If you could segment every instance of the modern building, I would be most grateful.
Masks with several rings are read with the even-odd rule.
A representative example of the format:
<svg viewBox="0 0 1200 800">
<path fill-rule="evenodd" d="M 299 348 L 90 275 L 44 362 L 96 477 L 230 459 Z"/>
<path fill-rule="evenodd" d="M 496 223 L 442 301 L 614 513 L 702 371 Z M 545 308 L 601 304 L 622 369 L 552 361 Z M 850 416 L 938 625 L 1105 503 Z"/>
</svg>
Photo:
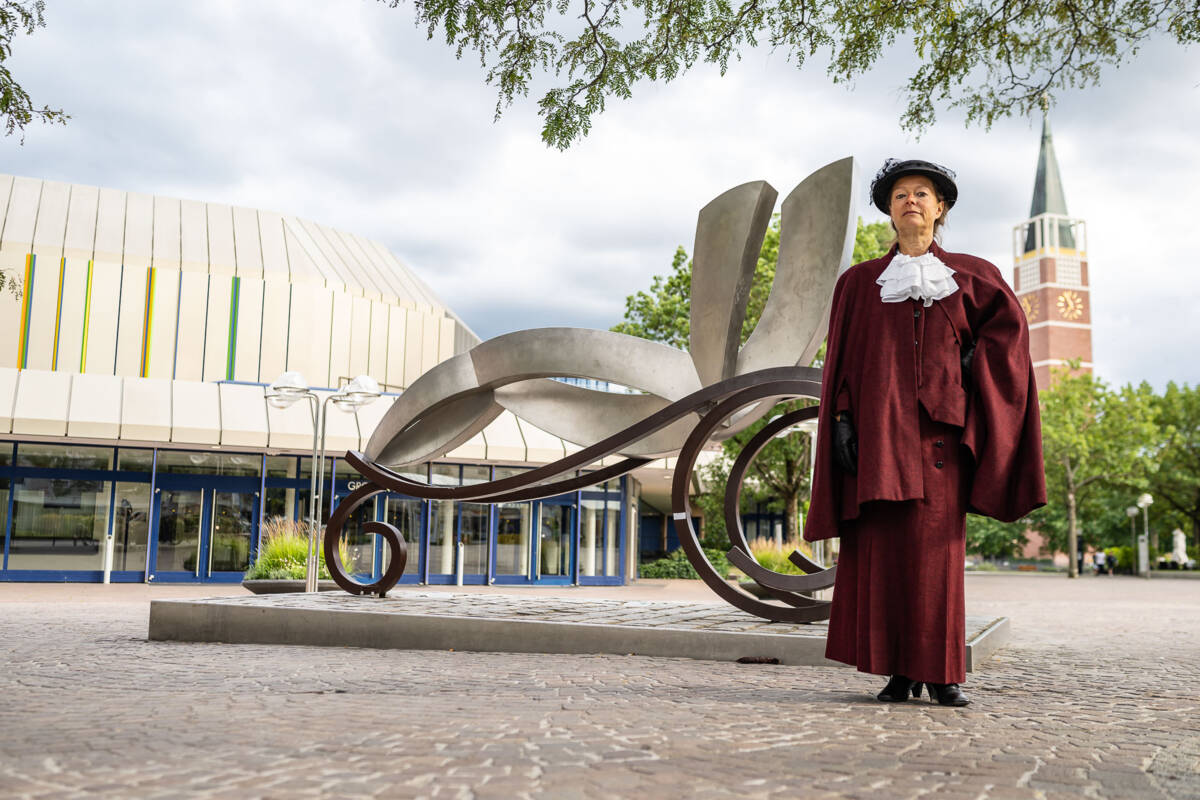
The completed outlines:
<svg viewBox="0 0 1200 800">
<path fill-rule="evenodd" d="M 1085 222 L 1069 216 L 1048 120 L 1044 119 L 1039 157 L 1029 218 L 1017 225 L 1013 231 L 1014 275 L 1013 285 L 1028 319 L 1031 352 L 1038 389 L 1046 389 L 1050 384 L 1051 370 L 1079 358 L 1081 371 L 1090 372 L 1092 368 L 1091 312 Z"/>
<path fill-rule="evenodd" d="M 299 371 L 324 398 L 357 374 L 370 374 L 394 397 L 430 367 L 475 345 L 480 340 L 412 270 L 378 242 L 295 217 L 271 212 L 0 174 L 0 269 L 19 284 L 20 296 L 0 291 L 0 581 L 237 581 L 255 556 L 264 528 L 307 518 L 315 418 L 304 402 L 282 410 L 267 404 L 263 387 L 285 371 Z M 474 583 L 618 583 L 635 574 L 638 480 L 627 477 L 557 498 L 504 505 L 424 501 L 399 495 L 381 495 L 357 516 L 390 520 L 410 543 L 405 582 Z M 443 459 L 411 470 L 422 480 L 440 484 L 479 482 L 559 458 L 578 448 L 507 414 Z M 362 480 L 338 455 L 363 447 L 387 408 L 386 398 L 353 413 L 328 413 L 326 511 Z M 350 525 L 349 556 L 359 574 L 378 574 L 383 562 L 380 544 Z M 658 462 L 641 475 L 664 486 L 670 464 Z"/>
</svg>

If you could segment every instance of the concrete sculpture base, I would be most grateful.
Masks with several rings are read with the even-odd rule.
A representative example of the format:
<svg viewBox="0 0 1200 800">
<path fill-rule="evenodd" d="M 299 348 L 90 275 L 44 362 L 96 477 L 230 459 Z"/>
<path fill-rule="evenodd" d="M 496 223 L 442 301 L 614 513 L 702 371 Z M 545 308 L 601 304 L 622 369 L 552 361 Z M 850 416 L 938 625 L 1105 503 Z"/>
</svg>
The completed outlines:
<svg viewBox="0 0 1200 800">
<path fill-rule="evenodd" d="M 385 598 L 357 597 L 344 594 L 288 594 L 184 600 L 156 600 L 151 603 L 149 638 L 153 640 L 407 649 L 574 654 L 614 654 L 733 661 L 743 657 L 776 659 L 787 665 L 843 666 L 824 658 L 826 624 L 771 623 L 723 604 L 576 598 L 537 598 L 527 594 L 513 595 L 403 591 Z M 967 670 L 975 671 L 1008 637 L 1010 624 L 1008 618 L 967 617 Z"/>
</svg>

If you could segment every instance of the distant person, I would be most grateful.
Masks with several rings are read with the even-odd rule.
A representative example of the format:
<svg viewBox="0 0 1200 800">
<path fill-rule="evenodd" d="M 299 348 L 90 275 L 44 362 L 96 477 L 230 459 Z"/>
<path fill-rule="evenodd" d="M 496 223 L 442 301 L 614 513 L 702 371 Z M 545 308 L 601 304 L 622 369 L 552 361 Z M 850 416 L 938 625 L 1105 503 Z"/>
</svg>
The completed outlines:
<svg viewBox="0 0 1200 800">
<path fill-rule="evenodd" d="M 1040 424 L 1025 315 L 997 267 L 979 258 L 943 250 L 936 241 L 958 194 L 954 172 L 931 162 L 887 160 L 870 186 L 873 203 L 890 218 L 897 237 L 886 256 L 853 266 L 841 276 L 834 291 L 822 388 L 812 504 L 804 539 L 842 538 L 825 656 L 891 678 L 877 699 L 899 703 L 920 695 L 923 684 L 941 705 L 962 706 L 970 702 L 959 685 L 965 680 L 965 516 L 968 511 L 1012 522 L 1045 503 Z"/>
</svg>

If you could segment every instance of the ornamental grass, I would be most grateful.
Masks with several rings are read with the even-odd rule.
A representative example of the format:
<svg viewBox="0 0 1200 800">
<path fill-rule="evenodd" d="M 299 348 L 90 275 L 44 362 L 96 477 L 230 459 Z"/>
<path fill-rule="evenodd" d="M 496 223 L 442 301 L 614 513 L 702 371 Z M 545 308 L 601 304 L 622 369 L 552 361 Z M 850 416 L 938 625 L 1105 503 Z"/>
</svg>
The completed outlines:
<svg viewBox="0 0 1200 800">
<path fill-rule="evenodd" d="M 260 530 L 260 540 L 257 558 L 244 575 L 245 580 L 263 579 L 276 580 L 301 580 L 305 578 L 309 544 L 308 523 L 277 516 L 264 521 Z M 323 549 L 318 541 L 317 555 L 318 563 L 318 578 L 329 579 L 330 575 L 325 563 Z M 348 562 L 346 544 L 344 540 L 339 545 L 339 556 L 344 565 Z"/>
</svg>

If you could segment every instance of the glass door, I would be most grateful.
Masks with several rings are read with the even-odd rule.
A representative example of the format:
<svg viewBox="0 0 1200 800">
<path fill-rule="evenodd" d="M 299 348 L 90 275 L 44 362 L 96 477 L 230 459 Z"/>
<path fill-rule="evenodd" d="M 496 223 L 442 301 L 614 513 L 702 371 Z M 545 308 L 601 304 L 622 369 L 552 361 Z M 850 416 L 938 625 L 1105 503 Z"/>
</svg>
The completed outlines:
<svg viewBox="0 0 1200 800">
<path fill-rule="evenodd" d="M 529 502 L 496 504 L 496 528 L 494 562 L 495 566 L 494 579 L 496 583 L 528 583 L 533 579 L 532 558 L 532 521 L 534 504 Z"/>
<path fill-rule="evenodd" d="M 152 567 L 149 579 L 155 582 L 239 582 L 248 566 L 258 517 L 258 497 L 256 492 L 228 490 L 170 482 L 156 490 L 154 516 L 157 524 L 153 542 Z"/>
<path fill-rule="evenodd" d="M 566 499 L 554 498 L 538 502 L 538 551 L 535 560 L 537 567 L 537 579 L 543 583 L 570 583 L 573 578 L 573 555 L 575 535 L 575 524 L 574 495 L 569 495 Z"/>
<path fill-rule="evenodd" d="M 207 501 L 211 498 L 206 490 L 162 487 L 156 494 L 156 518 L 158 522 L 155 559 L 149 579 L 161 582 L 185 582 L 200 580 L 202 557 L 202 533 L 208 529 Z"/>
</svg>

